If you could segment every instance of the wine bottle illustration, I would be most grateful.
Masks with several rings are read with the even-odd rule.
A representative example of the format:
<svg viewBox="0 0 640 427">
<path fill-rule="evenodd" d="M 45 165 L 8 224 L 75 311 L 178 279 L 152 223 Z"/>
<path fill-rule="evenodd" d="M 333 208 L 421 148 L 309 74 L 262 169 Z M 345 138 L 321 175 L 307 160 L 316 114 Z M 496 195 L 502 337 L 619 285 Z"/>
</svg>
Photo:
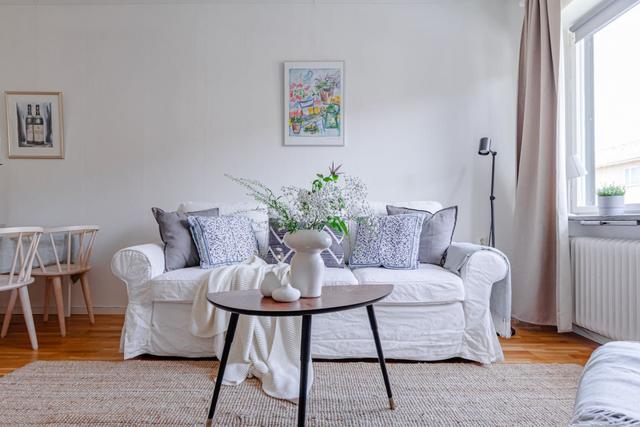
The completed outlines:
<svg viewBox="0 0 640 427">
<path fill-rule="evenodd" d="M 34 120 L 33 130 L 34 138 L 34 143 L 40 145 L 44 145 L 45 141 L 45 137 L 44 120 L 40 113 L 40 105 L 37 103 L 35 108 L 36 114 Z"/>
<path fill-rule="evenodd" d="M 27 110 L 27 116 L 25 120 L 25 124 L 26 142 L 28 144 L 34 144 L 34 118 L 32 114 L 32 105 L 28 103 Z"/>
</svg>

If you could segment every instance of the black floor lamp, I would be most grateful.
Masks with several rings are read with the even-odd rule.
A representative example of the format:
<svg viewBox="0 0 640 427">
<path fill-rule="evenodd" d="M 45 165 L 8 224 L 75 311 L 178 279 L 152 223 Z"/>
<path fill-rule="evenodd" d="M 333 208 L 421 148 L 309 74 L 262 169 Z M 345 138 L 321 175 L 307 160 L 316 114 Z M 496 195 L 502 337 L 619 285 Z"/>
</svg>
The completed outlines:
<svg viewBox="0 0 640 427">
<path fill-rule="evenodd" d="M 488 245 L 495 248 L 495 230 L 494 207 L 494 202 L 495 198 L 494 193 L 495 165 L 495 159 L 498 152 L 491 150 L 491 138 L 487 137 L 481 137 L 479 145 L 478 154 L 484 156 L 491 154 L 492 156 L 491 184 L 490 202 L 491 218 L 489 240 Z"/>
<path fill-rule="evenodd" d="M 494 194 L 495 168 L 495 161 L 497 153 L 491 149 L 491 138 L 487 137 L 481 137 L 479 145 L 478 154 L 484 156 L 491 154 L 492 158 L 491 184 L 490 201 L 491 219 L 489 239 L 488 245 L 495 248 L 495 229 L 494 206 L 495 197 Z M 511 336 L 515 336 L 516 332 L 515 328 L 511 327 Z"/>
</svg>

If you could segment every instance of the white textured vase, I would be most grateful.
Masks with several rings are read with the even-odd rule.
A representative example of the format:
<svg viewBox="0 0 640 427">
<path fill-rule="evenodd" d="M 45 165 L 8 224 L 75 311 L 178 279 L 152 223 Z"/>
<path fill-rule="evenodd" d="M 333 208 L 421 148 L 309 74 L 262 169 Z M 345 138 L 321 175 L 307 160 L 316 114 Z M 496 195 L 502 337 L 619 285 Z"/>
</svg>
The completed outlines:
<svg viewBox="0 0 640 427">
<path fill-rule="evenodd" d="M 300 291 L 301 297 L 306 298 L 320 297 L 324 278 L 325 266 L 320 254 L 331 246 L 331 237 L 323 231 L 311 230 L 300 230 L 293 233 L 286 233 L 284 237 L 284 241 L 287 246 L 295 252 L 291 262 L 291 285 Z"/>
</svg>

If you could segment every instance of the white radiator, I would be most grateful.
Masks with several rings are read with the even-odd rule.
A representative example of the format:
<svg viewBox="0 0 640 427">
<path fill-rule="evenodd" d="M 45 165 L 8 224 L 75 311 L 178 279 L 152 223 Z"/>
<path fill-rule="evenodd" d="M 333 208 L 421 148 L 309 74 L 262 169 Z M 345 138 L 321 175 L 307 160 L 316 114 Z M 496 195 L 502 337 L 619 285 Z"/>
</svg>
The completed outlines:
<svg viewBox="0 0 640 427">
<path fill-rule="evenodd" d="M 571 257 L 574 292 L 574 324 L 614 340 L 640 340 L 640 240 L 628 240 L 582 237 L 576 237 L 571 240 Z"/>
</svg>

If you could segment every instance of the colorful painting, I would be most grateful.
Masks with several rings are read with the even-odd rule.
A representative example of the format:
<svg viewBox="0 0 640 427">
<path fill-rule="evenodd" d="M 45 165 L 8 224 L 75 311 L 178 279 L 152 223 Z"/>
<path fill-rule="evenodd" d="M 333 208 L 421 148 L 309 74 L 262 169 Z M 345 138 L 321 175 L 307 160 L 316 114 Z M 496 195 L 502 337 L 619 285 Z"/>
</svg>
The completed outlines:
<svg viewBox="0 0 640 427">
<path fill-rule="evenodd" d="M 285 145 L 295 145 L 340 146 L 344 144 L 344 62 L 286 62 L 285 67 L 285 141 Z"/>
</svg>

